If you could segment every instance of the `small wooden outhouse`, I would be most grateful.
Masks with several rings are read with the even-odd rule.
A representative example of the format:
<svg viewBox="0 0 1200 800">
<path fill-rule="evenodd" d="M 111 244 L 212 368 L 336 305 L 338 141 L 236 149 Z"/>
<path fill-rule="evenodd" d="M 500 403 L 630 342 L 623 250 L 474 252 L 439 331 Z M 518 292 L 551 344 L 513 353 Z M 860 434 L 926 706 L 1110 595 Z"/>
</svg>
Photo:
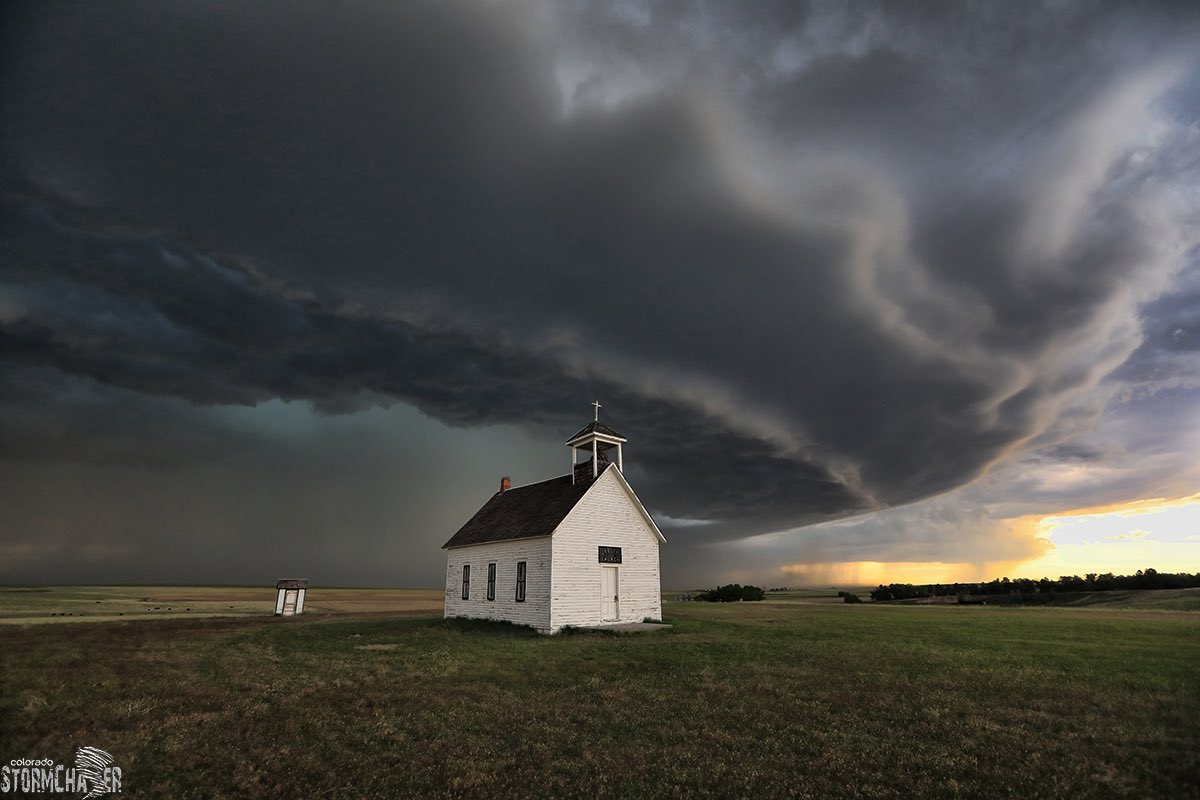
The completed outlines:
<svg viewBox="0 0 1200 800">
<path fill-rule="evenodd" d="M 303 611 L 307 586 L 307 579 L 282 579 L 277 582 L 277 592 L 274 612 L 276 616 L 300 615 Z"/>
</svg>

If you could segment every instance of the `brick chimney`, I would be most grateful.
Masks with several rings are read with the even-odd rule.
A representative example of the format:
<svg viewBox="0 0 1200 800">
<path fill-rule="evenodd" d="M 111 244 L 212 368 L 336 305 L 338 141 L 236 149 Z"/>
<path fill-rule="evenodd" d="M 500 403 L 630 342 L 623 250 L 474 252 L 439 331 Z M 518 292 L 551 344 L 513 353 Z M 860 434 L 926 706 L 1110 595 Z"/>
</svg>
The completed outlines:
<svg viewBox="0 0 1200 800">
<path fill-rule="evenodd" d="M 500 492 L 504 492 L 511 489 L 511 479 L 507 476 L 503 476 L 500 481 Z"/>
</svg>

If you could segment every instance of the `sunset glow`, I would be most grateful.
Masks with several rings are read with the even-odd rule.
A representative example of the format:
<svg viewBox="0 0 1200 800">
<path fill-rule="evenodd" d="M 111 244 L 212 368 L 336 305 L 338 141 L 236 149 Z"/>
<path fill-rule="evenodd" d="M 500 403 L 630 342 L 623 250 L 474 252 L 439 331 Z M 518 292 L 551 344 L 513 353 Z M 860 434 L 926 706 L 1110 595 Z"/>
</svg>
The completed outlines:
<svg viewBox="0 0 1200 800">
<path fill-rule="evenodd" d="M 1114 507 L 1081 510 L 1043 518 L 1039 524 L 1042 534 L 1054 547 L 1042 556 L 1013 567 L 1022 577 L 1035 577 L 1095 573 L 1131 574 L 1151 566 L 1161 572 L 1200 572 L 1200 494 L 1176 500 L 1145 500 Z"/>
<path fill-rule="evenodd" d="M 957 563 L 927 562 L 895 562 L 861 561 L 859 562 L 800 564 L 787 565 L 782 568 L 787 584 L 798 587 L 813 587 L 825 585 L 848 587 L 855 586 L 867 586 L 890 583 L 909 583 L 920 584 L 966 582 L 978 580 L 981 573 L 978 565 Z"/>
<path fill-rule="evenodd" d="M 797 587 L 836 586 L 867 586 L 891 583 L 925 584 L 987 581 L 998 578 L 1036 578 L 1095 573 L 1133 574 L 1140 569 L 1153 568 L 1161 572 L 1200 572 L 1200 494 L 1172 500 L 1157 498 L 1099 507 L 1090 507 L 1047 516 L 1031 516 L 1009 521 L 1001 528 L 1015 539 L 1030 538 L 1041 555 L 1033 558 L 974 562 L 932 561 L 887 561 L 869 560 L 846 562 L 819 561 L 785 564 L 778 569 L 783 583 Z"/>
</svg>

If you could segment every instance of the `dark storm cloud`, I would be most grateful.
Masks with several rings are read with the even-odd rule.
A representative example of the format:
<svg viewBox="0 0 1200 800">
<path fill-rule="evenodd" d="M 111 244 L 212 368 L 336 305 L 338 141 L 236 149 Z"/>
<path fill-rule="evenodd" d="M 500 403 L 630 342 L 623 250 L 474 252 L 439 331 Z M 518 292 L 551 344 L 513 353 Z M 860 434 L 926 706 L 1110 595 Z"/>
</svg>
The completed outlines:
<svg viewBox="0 0 1200 800">
<path fill-rule="evenodd" d="M 1196 20 L 1151 7 L 997 5 L 966 16 L 956 8 L 688 5 L 272 4 L 127 3 L 9 8 L 5 26 L 1 171 L 7 181 L 0 316 L 5 359 L 24 376 L 56 373 L 138 394 L 212 405 L 304 399 L 331 413 L 402 401 L 453 425 L 525 424 L 545 435 L 571 430 L 581 403 L 597 395 L 638 445 L 631 468 L 649 505 L 670 516 L 714 521 L 686 534 L 697 541 L 775 530 L 919 500 L 966 485 L 1031 441 L 1081 459 L 1068 440 L 1105 406 L 1091 396 L 1138 348 L 1187 338 L 1156 325 L 1186 312 L 1186 292 L 1169 283 L 1196 231 L 1179 222 L 1180 187 L 1195 186 L 1187 102 L 1198 66 L 1187 48 Z"/>
<path fill-rule="evenodd" d="M 5 460 L 20 464 L 63 458 L 99 467 L 118 465 L 138 465 L 155 468 L 175 468 L 183 465 L 224 459 L 230 453 L 227 443 L 221 441 L 221 428 L 195 418 L 187 403 L 108 387 L 102 389 L 90 381 L 70 377 L 48 366 L 25 366 L 10 358 L 4 362 L 4 380 L 0 384 L 0 403 L 5 411 L 0 418 L 0 449 Z M 242 446 L 253 440 L 253 434 L 243 433 Z"/>
<path fill-rule="evenodd" d="M 460 332 L 423 330 L 409 323 L 268 288 L 249 273 L 151 237 L 86 234 L 45 217 L 11 209 L 5 280 L 0 286 L 6 317 L 2 341 L 9 363 L 25 367 L 10 376 L 11 401 L 30 397 L 45 414 L 46 368 L 144 395 L 161 395 L 202 404 L 252 404 L 275 398 L 308 400 L 329 413 L 402 400 L 453 424 L 472 425 L 536 418 L 569 427 L 578 417 L 565 412 L 577 398 L 599 393 L 645 424 L 639 448 L 671 455 L 667 458 L 644 458 L 647 467 L 669 470 L 673 459 L 694 463 L 688 488 L 676 496 L 664 493 L 661 501 L 669 506 L 688 501 L 702 513 L 725 512 L 719 500 L 732 492 L 772 510 L 788 507 L 789 493 L 803 491 L 810 513 L 839 513 L 851 502 L 833 476 L 816 467 L 780 457 L 765 445 L 719 428 L 713 421 L 674 403 L 644 400 L 612 381 L 572 377 L 546 360 L 492 343 L 485 345 Z M 155 429 L 132 423 L 143 441 L 157 440 Z M 8 432 L 11 444 L 32 427 L 22 423 Z M 92 451 L 77 440 L 70 442 L 76 453 Z M 64 424 L 62 407 L 52 407 L 50 414 Z M 715 452 L 728 454 L 719 462 L 704 455 Z M 697 496 L 716 500 L 697 504 Z"/>
</svg>

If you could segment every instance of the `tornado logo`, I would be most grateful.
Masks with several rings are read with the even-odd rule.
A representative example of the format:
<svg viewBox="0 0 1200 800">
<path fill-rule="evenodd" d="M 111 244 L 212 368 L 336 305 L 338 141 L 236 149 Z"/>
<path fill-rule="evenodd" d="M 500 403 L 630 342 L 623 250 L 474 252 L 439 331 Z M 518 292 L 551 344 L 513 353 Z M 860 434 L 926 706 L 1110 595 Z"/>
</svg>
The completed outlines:
<svg viewBox="0 0 1200 800">
<path fill-rule="evenodd" d="M 76 774 L 86 779 L 86 787 L 90 790 L 84 796 L 84 800 L 101 797 L 106 791 L 105 770 L 111 767 L 114 759 L 111 754 L 101 749 L 89 746 L 77 748 L 76 757 Z"/>
</svg>

